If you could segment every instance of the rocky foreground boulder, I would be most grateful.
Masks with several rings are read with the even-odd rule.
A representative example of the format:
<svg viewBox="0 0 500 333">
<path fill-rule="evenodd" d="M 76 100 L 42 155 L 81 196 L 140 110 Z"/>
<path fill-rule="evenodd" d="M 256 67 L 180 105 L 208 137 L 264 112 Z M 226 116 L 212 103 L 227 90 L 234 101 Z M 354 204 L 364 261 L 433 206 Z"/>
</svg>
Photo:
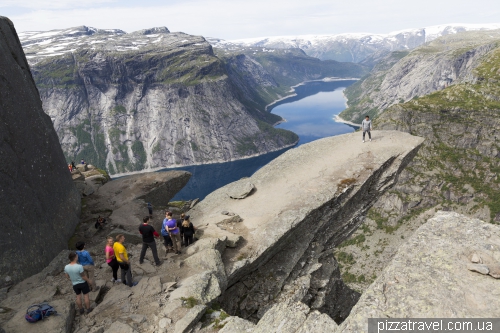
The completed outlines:
<svg viewBox="0 0 500 333">
<path fill-rule="evenodd" d="M 68 240 L 74 231 L 79 219 L 80 209 L 80 196 L 72 181 L 59 141 L 51 120 L 43 111 L 41 100 L 12 22 L 4 17 L 0 17 L 0 85 L 0 267 L 0 287 L 20 280 L 41 271 L 60 251 L 68 247 Z"/>
<path fill-rule="evenodd" d="M 452 212 L 441 211 L 415 232 L 399 250 L 391 262 L 373 284 L 365 291 L 347 319 L 340 327 L 338 332 L 368 332 L 367 318 L 500 318 L 500 302 L 498 296 L 500 272 L 500 227 L 495 225 Z"/>
</svg>

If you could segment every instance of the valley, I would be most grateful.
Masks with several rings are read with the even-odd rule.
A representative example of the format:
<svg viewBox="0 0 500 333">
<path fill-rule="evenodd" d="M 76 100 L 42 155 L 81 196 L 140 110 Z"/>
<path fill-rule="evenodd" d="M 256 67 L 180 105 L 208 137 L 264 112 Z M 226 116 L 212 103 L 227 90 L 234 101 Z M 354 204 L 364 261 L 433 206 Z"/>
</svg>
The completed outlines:
<svg viewBox="0 0 500 333">
<path fill-rule="evenodd" d="M 52 119 L 67 160 L 86 159 L 113 175 L 145 170 L 152 170 L 170 167 L 230 161 L 279 150 L 292 146 L 298 141 L 297 134 L 273 127 L 281 118 L 264 110 L 266 105 L 288 94 L 291 86 L 307 80 L 329 77 L 359 77 L 366 73 L 366 67 L 357 64 L 322 61 L 308 56 L 299 50 L 251 50 L 237 53 L 213 50 L 203 37 L 171 32 L 165 28 L 154 28 L 127 34 L 120 30 L 102 30 L 85 27 L 78 27 L 60 31 L 21 34 L 21 39 L 42 99 L 44 110 Z"/>
</svg>

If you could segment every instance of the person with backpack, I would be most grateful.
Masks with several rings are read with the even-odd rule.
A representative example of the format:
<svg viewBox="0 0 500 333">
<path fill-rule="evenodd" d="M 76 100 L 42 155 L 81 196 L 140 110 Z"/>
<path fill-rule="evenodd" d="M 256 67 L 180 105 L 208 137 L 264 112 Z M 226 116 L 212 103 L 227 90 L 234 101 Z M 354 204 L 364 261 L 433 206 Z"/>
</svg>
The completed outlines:
<svg viewBox="0 0 500 333">
<path fill-rule="evenodd" d="M 372 141 L 371 136 L 372 125 L 371 120 L 370 120 L 368 115 L 366 115 L 365 119 L 362 121 L 361 128 L 363 132 L 363 144 L 365 141 L 365 134 L 367 131 L 369 138 L 370 143 Z"/>
<path fill-rule="evenodd" d="M 168 253 L 172 250 L 173 252 L 173 243 L 168 231 L 167 221 L 168 221 L 167 215 L 166 217 L 163 221 L 162 225 L 161 234 L 163 236 L 164 240 L 164 245 L 166 250 L 165 259 L 167 259 L 167 257 Z M 166 212 L 166 216 L 168 213 L 169 212 Z"/>
<path fill-rule="evenodd" d="M 152 218 L 153 214 L 153 208 L 152 204 L 148 202 L 147 205 L 148 210 L 150 218 Z"/>
<path fill-rule="evenodd" d="M 111 268 L 112 270 L 113 277 L 111 281 L 114 283 L 117 283 L 122 282 L 120 281 L 122 280 L 117 278 L 117 272 L 119 268 L 119 265 L 116 259 L 116 258 L 113 247 L 113 237 L 109 236 L 107 238 L 107 243 L 105 248 L 106 262 Z"/>
<path fill-rule="evenodd" d="M 188 215 L 184 217 L 184 221 L 182 222 L 181 233 L 182 235 L 183 233 L 184 242 L 185 246 L 190 246 L 193 242 L 193 237 L 196 229 L 190 221 L 190 216 Z"/>
<path fill-rule="evenodd" d="M 148 247 L 151 248 L 152 253 L 157 267 L 163 263 L 159 259 L 157 253 L 157 249 L 156 245 L 155 238 L 159 238 L 159 234 L 156 231 L 153 226 L 149 225 L 150 218 L 151 217 L 147 216 L 143 218 L 143 223 L 139 227 L 139 232 L 141 233 L 143 240 L 142 248 L 139 261 L 140 264 L 143 264 L 145 255 Z"/>
<path fill-rule="evenodd" d="M 78 255 L 74 252 L 70 252 L 68 256 L 70 263 L 64 267 L 64 271 L 66 275 L 71 281 L 73 285 L 73 289 L 76 294 L 76 304 L 80 314 L 84 314 L 85 310 L 82 304 L 82 299 L 81 295 L 83 294 L 84 301 L 87 313 L 91 313 L 89 295 L 90 289 L 89 287 L 90 281 L 84 272 L 84 269 L 82 265 L 78 264 Z"/>
<path fill-rule="evenodd" d="M 177 221 L 176 220 L 172 218 L 172 213 L 168 211 L 166 215 L 167 219 L 167 229 L 172 240 L 175 253 L 176 254 L 181 254 L 181 246 L 180 231 L 177 225 Z"/>
<path fill-rule="evenodd" d="M 80 241 L 76 243 L 77 252 L 78 258 L 78 263 L 83 266 L 84 271 L 88 278 L 91 291 L 96 291 L 99 289 L 96 287 L 94 275 L 95 269 L 94 262 L 88 251 L 84 250 L 85 246 L 85 242 Z"/>
<path fill-rule="evenodd" d="M 117 260 L 121 270 L 121 278 L 122 282 L 130 287 L 137 285 L 137 282 L 133 282 L 131 270 L 130 262 L 126 248 L 123 244 L 125 240 L 125 236 L 122 234 L 118 234 L 116 237 L 116 241 L 113 246 L 113 249 Z"/>
</svg>

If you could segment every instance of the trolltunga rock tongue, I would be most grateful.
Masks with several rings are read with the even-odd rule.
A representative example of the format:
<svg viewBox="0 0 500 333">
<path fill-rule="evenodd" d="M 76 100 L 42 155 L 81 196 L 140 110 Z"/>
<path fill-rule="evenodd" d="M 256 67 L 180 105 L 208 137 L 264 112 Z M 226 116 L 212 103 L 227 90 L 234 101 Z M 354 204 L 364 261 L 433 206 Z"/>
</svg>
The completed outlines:
<svg viewBox="0 0 500 333">
<path fill-rule="evenodd" d="M 390 131 L 375 131 L 372 142 L 361 143 L 361 134 L 355 133 L 318 140 L 288 151 L 255 173 L 252 177 L 239 180 L 213 192 L 189 212 L 192 221 L 198 227 L 197 234 L 200 238 L 215 237 L 227 239 L 226 245 L 235 248 L 224 252 L 223 259 L 229 287 L 222 297 L 223 308 L 230 313 L 257 320 L 278 300 L 300 301 L 335 318 L 345 318 L 360 295 L 347 288 L 342 282 L 332 249 L 350 235 L 360 225 L 363 216 L 377 198 L 394 185 L 400 172 L 416 154 L 424 139 L 400 132 Z M 230 194 L 248 192 L 249 184 L 254 185 L 251 194 L 235 201 Z M 239 218 L 239 222 L 226 222 L 228 211 Z"/>
</svg>

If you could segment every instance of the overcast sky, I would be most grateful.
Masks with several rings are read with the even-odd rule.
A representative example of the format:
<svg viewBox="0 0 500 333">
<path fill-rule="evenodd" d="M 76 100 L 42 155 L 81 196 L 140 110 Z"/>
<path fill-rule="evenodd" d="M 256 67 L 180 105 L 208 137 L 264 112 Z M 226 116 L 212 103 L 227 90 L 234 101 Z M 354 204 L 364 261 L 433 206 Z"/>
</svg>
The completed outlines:
<svg viewBox="0 0 500 333">
<path fill-rule="evenodd" d="M 398 30 L 450 23 L 500 23 L 500 0 L 494 0 L 342 0 L 209 0 L 143 0 L 139 1 L 123 0 L 0 0 L 0 15 L 9 17 L 13 22 L 18 32 L 33 30 L 37 31 L 66 28 L 75 26 L 84 25 L 100 28 L 116 28 L 131 32 L 136 30 L 158 26 L 166 26 L 171 31 L 181 31 L 191 34 L 228 39 L 268 36 L 308 34 L 333 34 L 349 32 L 387 33 Z"/>
</svg>

